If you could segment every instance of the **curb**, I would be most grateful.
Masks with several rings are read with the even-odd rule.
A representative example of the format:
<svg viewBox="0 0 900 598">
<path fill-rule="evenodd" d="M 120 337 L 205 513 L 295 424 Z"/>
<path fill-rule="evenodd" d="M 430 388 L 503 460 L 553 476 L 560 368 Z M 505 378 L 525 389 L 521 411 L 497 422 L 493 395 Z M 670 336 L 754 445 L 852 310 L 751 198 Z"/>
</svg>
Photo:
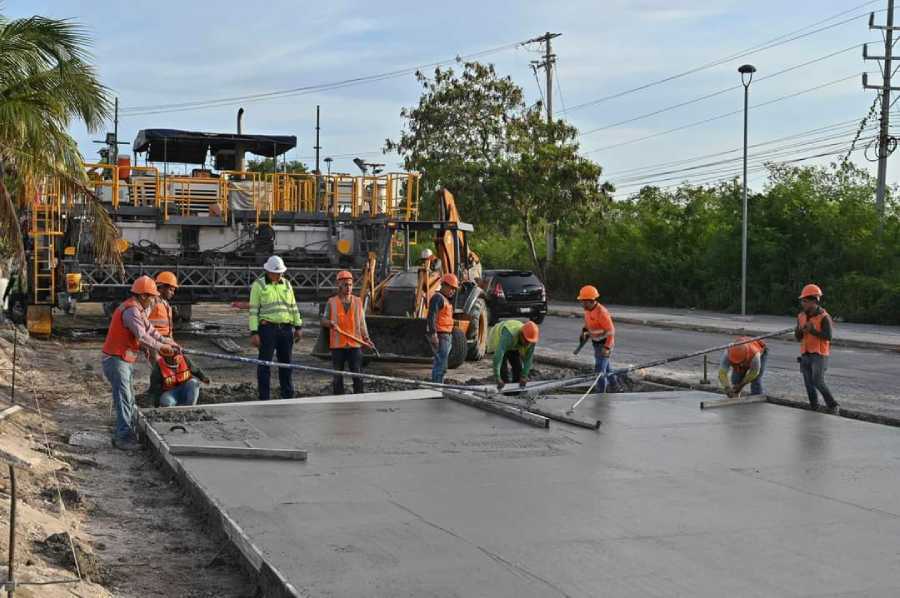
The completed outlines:
<svg viewBox="0 0 900 598">
<path fill-rule="evenodd" d="M 710 384 L 693 384 L 674 378 L 649 374 L 645 374 L 641 380 L 670 389 L 677 388 L 692 390 L 698 390 L 720 394 L 724 394 L 717 386 Z M 849 409 L 841 408 L 839 417 L 894 427 L 900 427 L 900 417 L 891 416 Z M 592 368 L 576 360 L 559 357 L 535 354 L 535 362 L 580 371 L 590 372 Z M 776 405 L 805 410 L 811 410 L 808 403 L 774 395 L 766 395 L 766 402 Z M 823 408 L 819 412 L 828 413 Z"/>
<path fill-rule="evenodd" d="M 677 322 L 657 321 L 625 316 L 615 316 L 614 321 L 618 323 L 701 332 L 716 333 L 738 336 L 738 335 L 755 336 L 767 334 L 773 331 L 739 327 L 731 328 L 725 328 L 720 326 L 697 324 L 688 324 Z M 855 348 L 900 352 L 900 345 L 893 343 L 883 343 L 875 341 L 863 341 L 838 337 L 832 340 L 832 345 Z M 580 318 L 581 314 L 550 308 L 546 314 L 558 317 Z"/>
</svg>

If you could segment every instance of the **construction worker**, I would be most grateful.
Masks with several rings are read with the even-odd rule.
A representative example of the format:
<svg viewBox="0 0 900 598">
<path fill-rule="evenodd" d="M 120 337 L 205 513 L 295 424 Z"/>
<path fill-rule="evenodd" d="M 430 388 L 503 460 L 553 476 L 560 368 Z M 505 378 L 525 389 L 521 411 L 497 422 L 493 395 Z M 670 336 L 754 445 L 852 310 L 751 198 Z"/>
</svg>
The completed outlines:
<svg viewBox="0 0 900 598">
<path fill-rule="evenodd" d="M 345 367 L 349 367 L 350 372 L 359 373 L 362 369 L 362 345 L 371 345 L 368 332 L 362 300 L 352 294 L 353 276 L 350 271 L 340 271 L 337 276 L 337 294 L 331 297 L 327 302 L 321 323 L 323 327 L 329 329 L 329 346 L 334 370 L 343 371 Z M 333 379 L 333 394 L 338 395 L 344 394 L 344 381 L 342 375 L 335 375 Z M 353 377 L 353 393 L 358 394 L 363 393 L 363 378 Z"/>
<path fill-rule="evenodd" d="M 768 348 L 762 340 L 753 341 L 748 343 L 749 337 L 744 336 L 736 339 L 740 344 L 732 346 L 723 353 L 720 363 L 719 374 L 719 382 L 729 398 L 737 397 L 747 385 L 751 386 L 751 395 L 759 395 L 764 393 L 762 381 L 765 370 L 768 354 Z"/>
<path fill-rule="evenodd" d="M 140 353 L 152 351 L 164 356 L 173 356 L 180 348 L 170 339 L 163 338 L 148 321 L 147 314 L 158 294 L 155 282 L 149 276 L 140 276 L 131 286 L 131 296 L 119 305 L 113 314 L 102 350 L 103 354 L 102 367 L 105 376 L 112 387 L 112 397 L 116 420 L 113 445 L 123 450 L 139 450 L 133 419 L 136 410 L 133 387 L 133 367 Z"/>
<path fill-rule="evenodd" d="M 207 385 L 211 382 L 210 378 L 188 358 L 182 352 L 174 355 L 165 357 L 161 355 L 156 358 L 150 380 L 150 386 L 147 393 L 156 407 L 188 406 L 195 405 L 199 399 L 200 387 L 198 380 Z"/>
<path fill-rule="evenodd" d="M 487 344 L 487 352 L 493 354 L 493 371 L 497 384 L 498 391 L 502 391 L 505 383 L 518 382 L 520 388 L 525 389 L 533 363 L 535 348 L 539 338 L 539 330 L 538 325 L 531 321 L 524 323 L 517 320 L 505 320 L 495 325 L 489 332 Z"/>
<path fill-rule="evenodd" d="M 257 279 L 251 286 L 249 306 L 249 327 L 251 335 L 251 344 L 259 349 L 257 359 L 269 361 L 276 355 L 279 363 L 291 363 L 293 344 L 300 339 L 302 321 L 291 284 L 283 275 L 287 269 L 282 259 L 278 256 L 271 256 L 264 264 L 265 275 Z M 270 366 L 259 365 L 257 371 L 259 400 L 270 400 Z M 280 397 L 284 399 L 293 398 L 292 370 L 288 368 L 279 368 Z"/>
<path fill-rule="evenodd" d="M 795 329 L 795 337 L 800 343 L 800 355 L 798 359 L 811 408 L 815 410 L 819 406 L 817 393 L 821 393 L 829 410 L 836 414 L 839 413 L 839 405 L 824 382 L 824 375 L 828 365 L 833 324 L 830 316 L 820 304 L 823 294 L 821 288 L 814 284 L 806 284 L 800 294 L 801 311 L 797 317 L 797 325 Z"/>
<path fill-rule="evenodd" d="M 452 334 L 454 326 L 454 320 L 453 316 L 454 308 L 452 300 L 459 287 L 459 280 L 452 272 L 441 276 L 441 285 L 439 291 L 433 294 L 429 302 L 426 329 L 434 355 L 431 382 L 442 383 L 448 366 L 448 361 L 452 346 Z"/>
<path fill-rule="evenodd" d="M 155 279 L 159 296 L 151 308 L 148 318 L 159 334 L 164 337 L 173 337 L 174 331 L 172 307 L 169 302 L 174 298 L 178 285 L 177 279 L 174 273 L 167 271 L 158 273 Z"/>
<path fill-rule="evenodd" d="M 615 377 L 611 375 L 610 357 L 615 343 L 615 328 L 611 316 L 606 308 L 598 302 L 599 294 L 597 288 L 591 285 L 581 287 L 577 298 L 582 304 L 584 311 L 584 324 L 580 338 L 582 343 L 590 339 L 593 345 L 595 361 L 594 374 L 606 374 L 598 380 L 596 388 L 599 393 L 605 393 L 608 384 L 617 385 Z"/>
</svg>

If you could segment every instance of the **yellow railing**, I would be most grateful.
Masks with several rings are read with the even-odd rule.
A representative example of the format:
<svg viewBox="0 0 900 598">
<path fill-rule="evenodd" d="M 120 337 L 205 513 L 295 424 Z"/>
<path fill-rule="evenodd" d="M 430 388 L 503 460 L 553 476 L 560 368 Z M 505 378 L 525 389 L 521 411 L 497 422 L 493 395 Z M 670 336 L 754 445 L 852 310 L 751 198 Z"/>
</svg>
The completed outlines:
<svg viewBox="0 0 900 598">
<path fill-rule="evenodd" d="M 31 223 L 29 234 L 32 241 L 32 294 L 34 304 L 53 304 L 55 296 L 55 273 L 56 267 L 55 238 L 62 235 L 62 205 L 65 197 L 68 202 L 74 202 L 74 191 L 57 179 L 50 179 L 35 183 L 30 182 L 25 186 L 26 200 L 30 203 Z"/>
</svg>

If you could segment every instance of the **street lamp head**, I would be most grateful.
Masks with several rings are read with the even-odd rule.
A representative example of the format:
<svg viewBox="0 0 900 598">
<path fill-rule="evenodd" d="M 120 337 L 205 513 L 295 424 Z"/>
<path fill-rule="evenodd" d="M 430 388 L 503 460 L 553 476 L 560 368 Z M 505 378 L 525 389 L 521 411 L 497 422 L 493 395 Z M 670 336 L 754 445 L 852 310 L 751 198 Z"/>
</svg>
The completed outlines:
<svg viewBox="0 0 900 598">
<path fill-rule="evenodd" d="M 756 69 L 753 65 L 749 64 L 745 64 L 739 67 L 738 72 L 741 74 L 742 82 L 745 87 L 749 86 L 749 85 L 752 80 L 753 75 L 756 71 Z"/>
</svg>

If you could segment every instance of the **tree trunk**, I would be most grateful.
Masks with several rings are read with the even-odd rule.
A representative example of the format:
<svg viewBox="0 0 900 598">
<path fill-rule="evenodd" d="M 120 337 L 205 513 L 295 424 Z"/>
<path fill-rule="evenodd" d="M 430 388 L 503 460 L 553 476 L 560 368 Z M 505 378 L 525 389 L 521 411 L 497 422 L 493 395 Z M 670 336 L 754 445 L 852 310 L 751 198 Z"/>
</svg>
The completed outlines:
<svg viewBox="0 0 900 598">
<path fill-rule="evenodd" d="M 523 219 L 525 232 L 533 262 L 535 266 L 535 270 L 539 273 L 541 279 L 546 285 L 546 273 L 538 257 L 531 227 L 530 218 L 530 214 L 526 214 Z"/>
<path fill-rule="evenodd" d="M 5 166 L 2 160 L 0 160 L 0 228 L 10 243 L 16 265 L 19 269 L 24 266 L 26 257 L 22 233 L 19 222 L 18 212 L 5 184 Z"/>
</svg>

